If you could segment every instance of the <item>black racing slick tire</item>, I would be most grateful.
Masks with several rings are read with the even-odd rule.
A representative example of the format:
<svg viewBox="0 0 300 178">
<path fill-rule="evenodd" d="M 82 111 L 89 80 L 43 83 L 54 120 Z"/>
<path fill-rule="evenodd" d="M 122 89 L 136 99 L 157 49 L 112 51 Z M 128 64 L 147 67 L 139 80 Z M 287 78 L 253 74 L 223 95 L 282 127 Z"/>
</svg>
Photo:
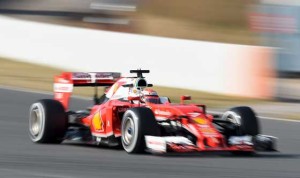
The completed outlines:
<svg viewBox="0 0 300 178">
<path fill-rule="evenodd" d="M 246 135 L 255 136 L 260 133 L 259 123 L 257 118 L 253 110 L 249 107 L 245 106 L 240 106 L 242 107 L 235 107 L 224 113 L 223 118 L 230 121 L 236 125 L 236 130 L 234 135 L 237 136 L 244 136 Z M 231 153 L 237 156 L 250 156 L 254 154 L 254 152 L 252 151 L 232 151 Z"/>
<path fill-rule="evenodd" d="M 239 136 L 247 135 L 254 136 L 260 133 L 259 121 L 258 120 L 254 112 L 250 107 L 244 106 L 239 106 L 241 107 L 236 107 L 232 108 L 228 111 L 224 113 L 223 118 L 223 119 L 228 120 L 229 120 L 235 124 L 236 126 L 237 124 L 237 130 L 236 135 Z"/>
<path fill-rule="evenodd" d="M 60 143 L 62 142 L 67 129 L 68 123 L 67 117 L 64 108 L 60 102 L 56 100 L 48 99 L 44 99 L 32 104 L 30 108 L 29 119 L 29 135 L 31 140 L 36 143 Z"/>
<path fill-rule="evenodd" d="M 138 107 L 136 108 L 131 108 L 126 111 L 123 116 L 122 121 L 121 127 L 122 135 L 121 139 L 122 145 L 124 149 L 127 153 L 143 153 L 145 150 L 145 135 L 157 136 L 161 135 L 159 126 L 151 109 L 143 107 Z"/>
</svg>

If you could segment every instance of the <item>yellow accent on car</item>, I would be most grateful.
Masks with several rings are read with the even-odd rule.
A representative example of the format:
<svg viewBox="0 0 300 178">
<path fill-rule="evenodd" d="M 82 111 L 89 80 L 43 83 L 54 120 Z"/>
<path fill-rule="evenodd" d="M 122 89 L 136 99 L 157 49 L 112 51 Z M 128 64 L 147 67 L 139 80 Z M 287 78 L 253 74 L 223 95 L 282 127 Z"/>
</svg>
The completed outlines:
<svg viewBox="0 0 300 178">
<path fill-rule="evenodd" d="M 96 129 L 94 130 L 102 130 L 103 128 L 103 122 L 99 112 L 97 112 L 94 116 L 92 120 L 94 128 Z"/>
<path fill-rule="evenodd" d="M 202 125 L 203 125 L 207 124 L 207 120 L 204 118 L 199 118 L 201 117 L 198 118 L 194 118 L 194 121 L 199 124 Z"/>
</svg>

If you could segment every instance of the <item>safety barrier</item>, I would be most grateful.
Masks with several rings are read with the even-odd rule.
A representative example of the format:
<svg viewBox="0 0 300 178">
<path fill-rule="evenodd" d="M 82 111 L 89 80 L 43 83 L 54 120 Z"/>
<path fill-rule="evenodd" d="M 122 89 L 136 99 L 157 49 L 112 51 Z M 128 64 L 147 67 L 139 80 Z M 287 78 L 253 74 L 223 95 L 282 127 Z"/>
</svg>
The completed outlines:
<svg viewBox="0 0 300 178">
<path fill-rule="evenodd" d="M 74 71 L 116 71 L 124 73 L 126 75 L 130 69 L 150 69 L 151 73 L 148 78 L 150 82 L 156 85 L 185 88 L 205 91 L 223 94 L 227 94 L 250 97 L 265 98 L 272 96 L 273 89 L 272 77 L 274 73 L 272 66 L 273 49 L 264 47 L 237 45 L 198 41 L 166 38 L 104 31 L 54 25 L 24 21 L 6 17 L 0 17 L 0 56 L 12 58 L 28 62 L 42 64 Z"/>
</svg>

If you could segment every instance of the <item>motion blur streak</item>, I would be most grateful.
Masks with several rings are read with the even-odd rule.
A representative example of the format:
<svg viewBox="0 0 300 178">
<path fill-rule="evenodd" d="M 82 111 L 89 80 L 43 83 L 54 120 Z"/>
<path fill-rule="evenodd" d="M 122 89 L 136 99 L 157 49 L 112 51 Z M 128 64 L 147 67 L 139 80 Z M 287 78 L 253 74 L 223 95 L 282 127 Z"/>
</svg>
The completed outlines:
<svg viewBox="0 0 300 178">
<path fill-rule="evenodd" d="M 232 157 L 232 155 L 225 153 L 210 154 L 208 153 L 199 154 L 173 155 L 168 155 L 164 157 L 149 155 L 128 155 L 125 151 L 79 145 L 77 144 L 65 143 L 61 145 L 45 145 L 33 144 L 28 137 L 27 131 L 28 125 L 27 117 L 29 104 L 41 98 L 52 98 L 50 95 L 46 95 L 0 89 L 0 94 L 1 98 L 0 103 L 0 118 L 0 138 L 1 142 L 0 153 L 0 177 L 26 178 L 47 176 L 52 177 L 71 177 L 75 178 L 84 177 L 90 178 L 109 177 L 113 178 L 116 177 L 132 178 L 149 177 L 157 176 L 169 178 L 190 177 L 203 177 L 207 178 L 220 177 L 238 177 L 249 178 L 253 177 L 276 178 L 293 178 L 298 177 L 299 173 L 300 156 L 299 123 L 294 123 L 278 121 L 261 120 L 265 133 L 277 135 L 280 139 L 279 146 L 281 153 L 276 153 L 260 154 L 253 157 Z M 71 109 L 79 109 L 93 102 L 89 101 L 73 98 L 73 104 Z"/>
<path fill-rule="evenodd" d="M 287 0 L 283 1 L 275 0 L 264 0 L 253 6 L 250 14 L 249 21 L 251 29 L 261 35 L 263 44 L 270 46 L 275 47 L 277 51 L 274 57 L 274 67 L 278 78 L 275 87 L 275 92 L 274 96 L 278 98 L 293 101 L 299 101 L 300 99 L 299 85 L 300 71 L 300 50 L 299 52 L 300 45 L 299 40 L 300 18 L 299 14 L 300 10 L 300 3 L 296 0 Z"/>
<path fill-rule="evenodd" d="M 0 55 L 33 63 L 44 64 L 59 68 L 64 67 L 72 70 L 85 71 L 120 71 L 126 74 L 128 68 L 148 68 L 152 69 L 154 74 L 150 77 L 153 81 L 158 79 L 157 84 L 162 86 L 183 87 L 191 89 L 201 90 L 218 93 L 242 96 L 264 98 L 272 97 L 272 83 L 271 79 L 275 73 L 271 67 L 273 50 L 265 47 L 215 43 L 199 41 L 171 39 L 121 33 L 91 30 L 28 22 L 24 21 L 6 18 L 0 18 L 0 36 L 3 43 L 0 43 Z M 172 71 L 165 68 L 171 64 L 170 60 L 177 61 L 172 64 Z M 162 76 L 161 71 L 168 71 Z M 24 36 L 24 32 L 32 34 Z M 201 85 L 201 83 L 209 83 L 209 85 Z M 11 28 L 16 25 L 20 28 Z M 170 78 L 175 78 L 178 80 L 170 80 Z M 185 61 L 183 66 L 180 61 Z M 105 62 L 105 66 L 100 64 Z M 117 61 L 120 65 L 115 65 Z M 17 52 L 12 50 L 13 47 Z"/>
</svg>

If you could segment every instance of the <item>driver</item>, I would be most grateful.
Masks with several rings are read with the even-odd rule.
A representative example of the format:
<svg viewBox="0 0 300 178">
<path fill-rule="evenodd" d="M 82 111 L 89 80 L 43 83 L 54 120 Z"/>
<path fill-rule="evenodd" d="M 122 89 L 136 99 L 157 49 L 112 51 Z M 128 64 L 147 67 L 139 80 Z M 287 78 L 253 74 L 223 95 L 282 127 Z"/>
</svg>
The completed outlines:
<svg viewBox="0 0 300 178">
<path fill-rule="evenodd" d="M 156 91 L 152 89 L 145 89 L 142 91 L 142 95 L 141 100 L 146 103 L 161 104 L 160 99 Z"/>
</svg>

